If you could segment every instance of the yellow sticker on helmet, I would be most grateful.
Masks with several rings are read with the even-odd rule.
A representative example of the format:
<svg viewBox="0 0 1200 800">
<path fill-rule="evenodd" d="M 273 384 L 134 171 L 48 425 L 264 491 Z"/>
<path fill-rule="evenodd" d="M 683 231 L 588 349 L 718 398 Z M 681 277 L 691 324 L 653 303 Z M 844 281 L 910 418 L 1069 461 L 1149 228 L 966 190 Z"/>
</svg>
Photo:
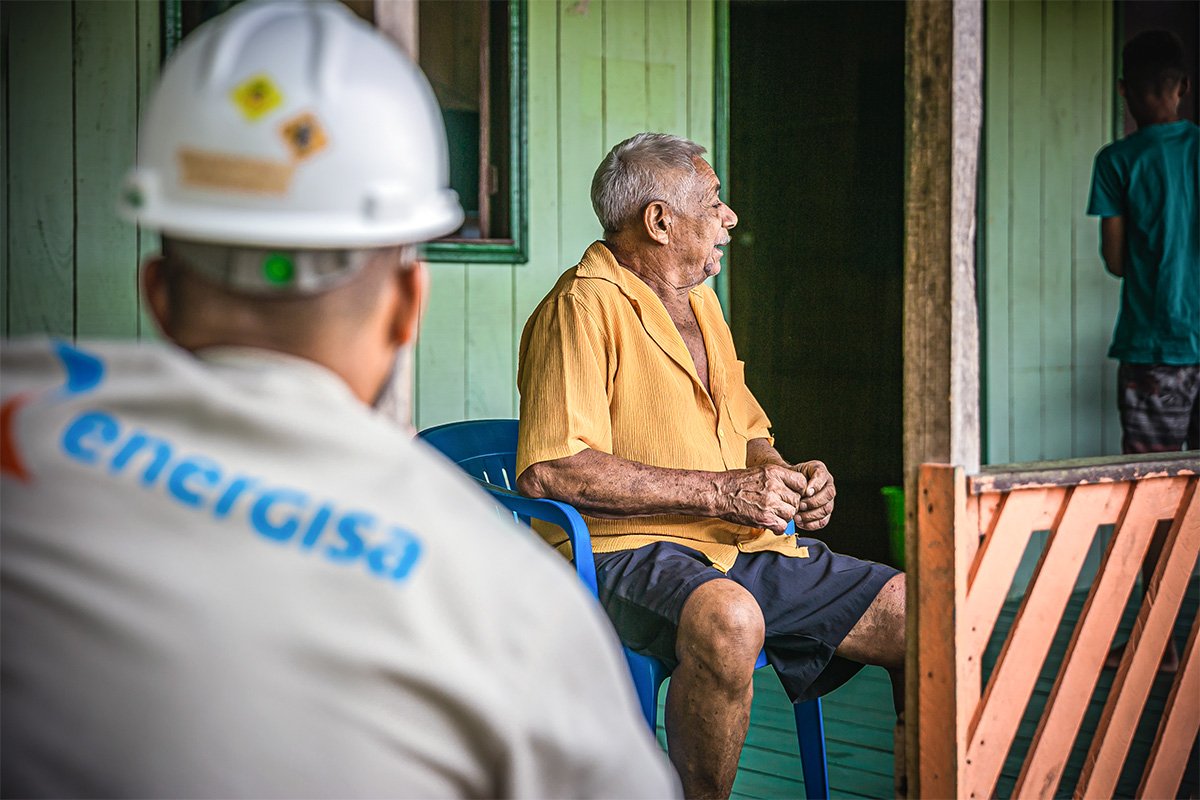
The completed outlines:
<svg viewBox="0 0 1200 800">
<path fill-rule="evenodd" d="M 283 101 L 283 95 L 267 75 L 257 75 L 243 82 L 233 90 L 231 97 L 247 119 L 254 121 L 258 119 L 280 105 Z"/>
<path fill-rule="evenodd" d="M 305 113 L 284 122 L 280 129 L 281 133 L 295 160 L 301 160 L 310 156 L 324 148 L 328 142 L 325 132 L 316 116 L 311 113 Z"/>
</svg>

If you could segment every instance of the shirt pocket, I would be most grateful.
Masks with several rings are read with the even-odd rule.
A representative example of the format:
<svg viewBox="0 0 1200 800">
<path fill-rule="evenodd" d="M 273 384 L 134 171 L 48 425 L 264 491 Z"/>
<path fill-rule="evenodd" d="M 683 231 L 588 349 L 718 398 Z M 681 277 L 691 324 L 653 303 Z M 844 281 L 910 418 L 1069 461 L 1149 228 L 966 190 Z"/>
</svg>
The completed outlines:
<svg viewBox="0 0 1200 800">
<path fill-rule="evenodd" d="M 748 441 L 751 435 L 751 426 L 748 421 L 748 414 L 742 401 L 746 392 L 744 375 L 745 363 L 740 360 L 735 360 L 729 365 L 723 401 L 725 417 L 728 422 L 728 427 L 732 428 L 743 440 Z"/>
</svg>

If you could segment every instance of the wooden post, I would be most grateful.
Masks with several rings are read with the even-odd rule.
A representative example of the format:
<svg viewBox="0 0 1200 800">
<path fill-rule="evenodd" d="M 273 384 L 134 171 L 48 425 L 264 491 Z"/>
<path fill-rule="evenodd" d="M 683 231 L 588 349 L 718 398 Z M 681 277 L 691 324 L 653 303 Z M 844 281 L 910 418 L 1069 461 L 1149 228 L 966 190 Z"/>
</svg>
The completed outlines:
<svg viewBox="0 0 1200 800">
<path fill-rule="evenodd" d="M 982 0 L 909 0 L 906 25 L 906 149 L 904 348 L 904 463 L 907 506 L 907 562 L 910 566 L 910 585 L 919 584 L 921 533 L 916 524 L 918 469 L 926 462 L 950 463 L 977 473 L 980 461 L 978 331 L 975 280 L 976 181 L 982 106 Z M 920 633 L 915 590 L 908 595 L 907 736 L 908 791 L 910 796 L 933 795 L 921 785 L 917 766 L 921 757 L 917 731 L 921 727 L 916 646 Z"/>
<path fill-rule="evenodd" d="M 417 61 L 419 55 L 417 0 L 374 0 L 374 16 L 377 27 L 395 41 L 413 61 Z"/>
<path fill-rule="evenodd" d="M 975 665 L 962 656 L 966 637 L 965 610 L 970 557 L 961 539 L 978 535 L 968 511 L 965 476 L 961 468 L 948 465 L 926 464 L 919 469 L 918 519 L 922 542 L 917 561 L 908 564 L 920 574 L 920 581 L 908 585 L 909 623 L 918 625 L 925 635 L 919 642 L 908 642 L 908 689 L 916 701 L 906 707 L 908 719 L 920 719 L 920 725 L 907 725 L 908 791 L 910 797 L 953 798 L 961 795 L 966 761 L 969 721 L 972 708 L 963 689 Z"/>
</svg>

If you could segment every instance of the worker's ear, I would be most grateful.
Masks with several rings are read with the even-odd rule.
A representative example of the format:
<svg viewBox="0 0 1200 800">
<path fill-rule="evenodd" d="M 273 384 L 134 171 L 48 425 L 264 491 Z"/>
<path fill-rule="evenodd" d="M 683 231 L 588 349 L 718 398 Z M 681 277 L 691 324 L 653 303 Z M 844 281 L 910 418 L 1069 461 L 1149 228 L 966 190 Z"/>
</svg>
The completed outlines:
<svg viewBox="0 0 1200 800">
<path fill-rule="evenodd" d="M 420 321 L 423 314 L 428 295 L 429 283 L 429 275 L 424 262 L 416 261 L 409 266 L 398 269 L 394 275 L 397 282 L 398 296 L 393 323 L 393 335 L 396 343 L 401 346 L 412 344 L 417 338 Z"/>
<path fill-rule="evenodd" d="M 143 262 L 140 273 L 142 294 L 152 318 L 163 336 L 170 339 L 171 324 L 170 291 L 166 274 L 167 267 L 161 255 L 156 255 L 148 258 Z"/>
<path fill-rule="evenodd" d="M 643 223 L 645 231 L 650 238 L 659 243 L 665 245 L 669 243 L 671 226 L 673 222 L 673 215 L 670 207 L 665 201 L 655 200 L 647 205 L 643 213 Z"/>
</svg>

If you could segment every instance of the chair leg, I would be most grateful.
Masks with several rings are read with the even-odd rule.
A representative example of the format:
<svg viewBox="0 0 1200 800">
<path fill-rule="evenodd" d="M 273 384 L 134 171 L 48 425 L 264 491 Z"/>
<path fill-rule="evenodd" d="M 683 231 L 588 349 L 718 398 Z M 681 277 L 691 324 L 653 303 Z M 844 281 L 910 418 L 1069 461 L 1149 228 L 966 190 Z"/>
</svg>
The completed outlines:
<svg viewBox="0 0 1200 800">
<path fill-rule="evenodd" d="M 820 698 L 793 705 L 806 794 L 808 800 L 828 800 L 829 796 L 828 775 L 823 720 Z"/>
<path fill-rule="evenodd" d="M 658 694 L 662 684 L 669 674 L 663 664 L 657 660 L 635 652 L 627 648 L 622 648 L 631 673 L 638 702 L 644 717 L 652 733 L 656 732 L 657 724 Z"/>
</svg>

